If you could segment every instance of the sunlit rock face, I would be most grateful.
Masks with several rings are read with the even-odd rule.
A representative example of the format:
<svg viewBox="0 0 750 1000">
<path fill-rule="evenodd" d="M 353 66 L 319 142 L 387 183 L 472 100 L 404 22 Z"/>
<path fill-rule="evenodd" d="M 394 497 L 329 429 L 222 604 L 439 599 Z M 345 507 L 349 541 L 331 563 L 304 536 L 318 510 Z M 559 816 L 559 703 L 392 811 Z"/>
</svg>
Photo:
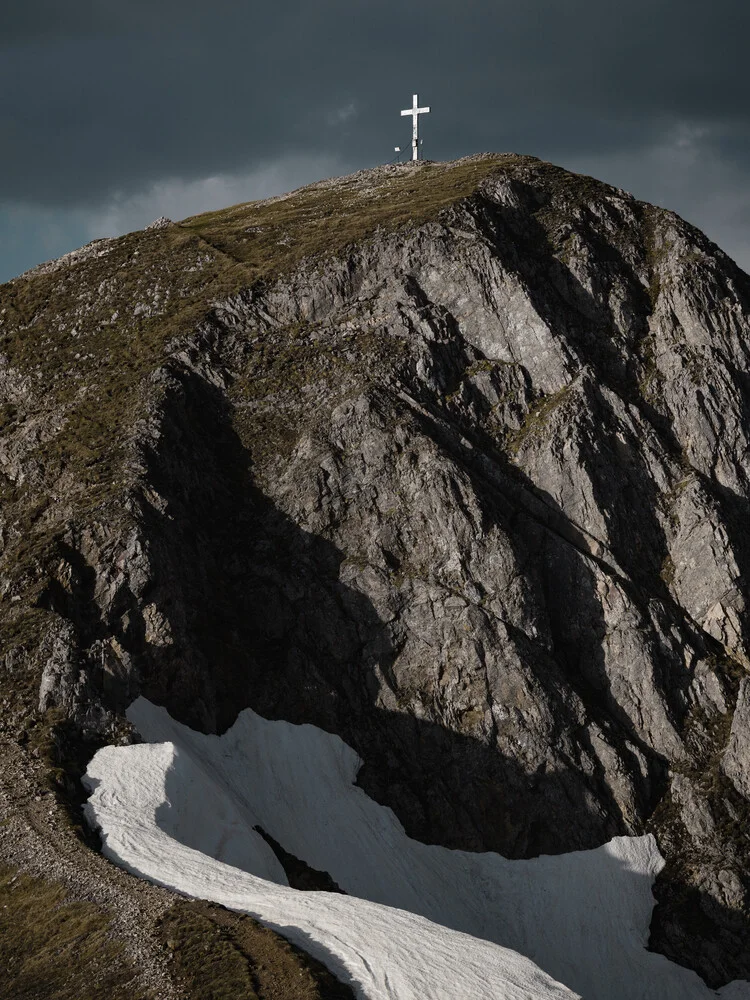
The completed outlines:
<svg viewBox="0 0 750 1000">
<path fill-rule="evenodd" d="M 5 659 L 8 677 L 28 671 L 43 709 L 59 707 L 85 732 L 105 732 L 140 692 L 206 733 L 226 730 L 242 708 L 338 733 L 365 762 L 357 781 L 376 801 L 392 807 L 410 836 L 428 843 L 522 858 L 599 846 L 616 835 L 654 832 L 667 864 L 657 883 L 652 945 L 718 984 L 749 974 L 747 692 L 734 710 L 748 662 L 750 351 L 750 279 L 683 220 L 604 185 L 526 157 L 501 156 L 371 170 L 280 198 L 101 243 L 0 289 L 4 420 L 0 449 L 7 516 L 3 529 L 2 613 L 21 638 Z"/>
</svg>

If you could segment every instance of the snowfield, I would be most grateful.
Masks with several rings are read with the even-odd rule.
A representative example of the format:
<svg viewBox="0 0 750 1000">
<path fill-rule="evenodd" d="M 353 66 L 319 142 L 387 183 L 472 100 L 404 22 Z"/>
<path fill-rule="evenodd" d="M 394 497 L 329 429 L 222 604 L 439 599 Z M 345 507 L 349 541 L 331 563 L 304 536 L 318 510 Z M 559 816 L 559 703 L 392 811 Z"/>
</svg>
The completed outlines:
<svg viewBox="0 0 750 1000">
<path fill-rule="evenodd" d="M 267 721 L 246 709 L 232 728 L 221 737 L 199 734 L 172 720 L 166 711 L 139 697 L 127 713 L 147 744 L 104 748 L 92 760 L 83 782 L 91 793 L 85 812 L 90 823 L 101 831 L 105 854 L 123 868 L 156 883 L 251 914 L 313 954 L 366 1000 L 570 1000 L 577 996 L 590 1000 L 750 1000 L 750 983 L 742 981 L 713 992 L 696 974 L 645 950 L 653 901 L 650 887 L 663 862 L 653 837 L 618 838 L 596 850 L 518 861 L 424 845 L 407 837 L 392 811 L 379 805 L 353 784 L 361 761 L 343 741 L 314 727 Z M 272 850 L 253 828 L 257 825 L 311 867 L 328 872 L 347 895 L 292 890 Z"/>
</svg>

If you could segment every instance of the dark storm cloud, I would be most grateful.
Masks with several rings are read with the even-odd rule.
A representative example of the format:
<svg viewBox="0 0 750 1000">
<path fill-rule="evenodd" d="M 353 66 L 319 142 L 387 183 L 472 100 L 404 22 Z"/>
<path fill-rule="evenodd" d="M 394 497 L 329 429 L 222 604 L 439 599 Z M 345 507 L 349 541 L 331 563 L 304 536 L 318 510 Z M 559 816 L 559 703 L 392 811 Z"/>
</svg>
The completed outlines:
<svg viewBox="0 0 750 1000">
<path fill-rule="evenodd" d="M 741 131 L 734 141 L 745 146 L 748 95 L 742 49 L 750 27 L 750 11 L 738 3 L 632 3 L 627 6 L 586 2 L 479 3 L 311 2 L 282 4 L 89 2 L 66 5 L 51 2 L 23 4 L 1 16 L 0 112 L 5 149 L 0 164 L 0 190 L 3 196 L 55 203 L 139 186 L 166 173 L 190 178 L 213 170 L 231 170 L 290 150 L 355 149 L 362 162 L 377 161 L 405 129 L 394 115 L 417 86 L 436 109 L 427 129 L 433 154 L 439 157 L 507 145 L 519 134 L 529 150 L 548 144 L 576 149 L 634 142 L 672 115 L 730 123 Z M 326 114 L 353 100 L 360 112 L 344 137 L 327 123 Z"/>
<path fill-rule="evenodd" d="M 309 0 L 271 4 L 183 0 L 79 0 L 66 6 L 57 0 L 28 0 L 0 13 L 0 202 L 63 208 L 94 206 L 116 193 L 125 197 L 165 178 L 191 179 L 252 170 L 284 156 L 326 157 L 353 168 L 387 160 L 394 143 L 409 144 L 408 123 L 397 114 L 415 89 L 434 110 L 424 127 L 426 153 L 439 160 L 480 150 L 515 150 L 564 160 L 608 157 L 615 174 L 617 155 L 652 146 L 674 127 L 692 126 L 703 147 L 735 171 L 746 172 L 750 163 L 750 118 L 744 52 L 750 24 L 750 6 L 736 0 L 609 3 L 574 0 L 396 2 L 392 0 Z"/>
</svg>

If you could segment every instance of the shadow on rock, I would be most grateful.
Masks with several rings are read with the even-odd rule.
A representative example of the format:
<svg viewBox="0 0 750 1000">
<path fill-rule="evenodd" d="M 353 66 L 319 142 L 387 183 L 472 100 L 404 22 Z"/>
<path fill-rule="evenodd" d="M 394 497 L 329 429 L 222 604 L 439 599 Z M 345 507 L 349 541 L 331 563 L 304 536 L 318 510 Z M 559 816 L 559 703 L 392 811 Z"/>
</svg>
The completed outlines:
<svg viewBox="0 0 750 1000">
<path fill-rule="evenodd" d="M 150 456 L 149 482 L 166 503 L 165 511 L 143 506 L 156 584 L 148 597 L 170 621 L 170 643 L 145 645 L 139 660 L 141 694 L 167 707 L 176 719 L 205 732 L 223 732 L 248 705 L 265 718 L 312 724 L 341 736 L 365 762 L 358 781 L 374 799 L 394 809 L 411 837 L 472 850 L 494 849 L 512 858 L 595 846 L 624 831 L 611 809 L 608 792 L 576 769 L 528 772 L 492 745 L 434 722 L 377 706 L 382 677 L 387 679 L 399 649 L 367 596 L 339 581 L 343 553 L 326 540 L 303 531 L 254 486 L 246 452 L 235 433 L 224 395 L 193 373 L 174 372 L 157 452 Z"/>
</svg>

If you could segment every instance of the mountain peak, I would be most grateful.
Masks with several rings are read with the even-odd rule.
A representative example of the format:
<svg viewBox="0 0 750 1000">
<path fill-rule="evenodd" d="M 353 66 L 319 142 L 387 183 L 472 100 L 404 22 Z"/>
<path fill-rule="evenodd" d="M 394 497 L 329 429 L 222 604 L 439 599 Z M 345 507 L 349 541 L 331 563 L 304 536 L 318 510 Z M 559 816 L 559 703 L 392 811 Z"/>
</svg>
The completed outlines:
<svg viewBox="0 0 750 1000">
<path fill-rule="evenodd" d="M 95 244 L 0 288 L 3 508 L 0 583 L 8 725 L 14 731 L 34 720 L 52 767 L 70 772 L 109 733 L 126 734 L 125 709 L 140 694 L 167 708 L 177 720 L 207 732 L 224 731 L 245 706 L 269 718 L 311 723 L 344 739 L 365 762 L 357 781 L 419 841 L 519 858 L 595 847 L 615 836 L 654 832 L 668 864 L 658 881 L 652 945 L 718 984 L 750 973 L 747 943 L 746 759 L 750 478 L 750 279 L 704 236 L 678 217 L 600 182 L 524 155 L 484 154 L 456 161 L 380 167 Z M 695 930 L 698 904 L 711 932 Z"/>
</svg>

